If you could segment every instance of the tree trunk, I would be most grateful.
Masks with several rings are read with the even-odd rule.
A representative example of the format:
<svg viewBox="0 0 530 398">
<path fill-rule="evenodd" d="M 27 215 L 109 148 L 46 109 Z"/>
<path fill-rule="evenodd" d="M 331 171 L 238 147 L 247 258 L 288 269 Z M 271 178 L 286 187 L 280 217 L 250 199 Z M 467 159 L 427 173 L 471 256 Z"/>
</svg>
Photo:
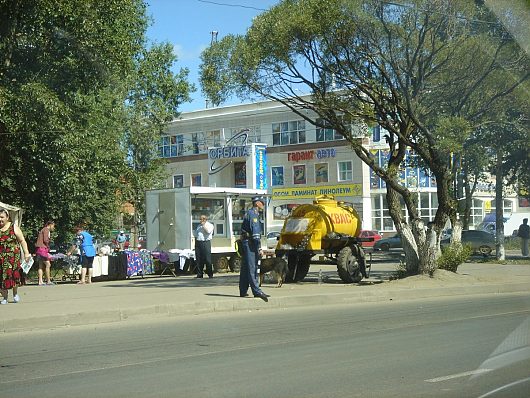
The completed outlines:
<svg viewBox="0 0 530 398">
<path fill-rule="evenodd" d="M 496 197 L 496 241 L 497 239 L 496 248 L 496 258 L 501 261 L 505 260 L 504 235 L 503 208 L 503 166 L 502 168 L 503 154 L 502 150 L 499 146 L 497 149 L 496 174 L 496 183 L 495 187 Z"/>
<path fill-rule="evenodd" d="M 427 230 L 425 236 L 424 250 L 426 254 L 425 260 L 420 262 L 420 273 L 425 274 L 433 275 L 437 267 L 436 262 L 439 252 L 439 242 L 438 235 L 434 227 L 434 223 L 428 223 Z"/>
<path fill-rule="evenodd" d="M 471 216 L 471 210 L 473 202 L 473 197 L 474 189 L 472 190 L 470 186 L 469 176 L 466 168 L 464 168 L 464 193 L 463 206 L 463 211 L 461 211 L 462 216 L 461 218 L 463 226 L 465 230 L 469 229 L 469 224 Z M 460 202 L 459 205 L 460 208 Z M 475 184 L 476 186 L 476 181 Z"/>
<path fill-rule="evenodd" d="M 390 215 L 395 225 L 397 231 L 400 235 L 405 256 L 405 263 L 406 273 L 409 275 L 413 275 L 418 273 L 419 265 L 419 259 L 414 238 L 411 230 L 404 219 L 402 212 L 398 194 L 394 189 L 387 185 L 387 191 L 386 196 Z"/>
<path fill-rule="evenodd" d="M 456 220 L 452 221 L 452 233 L 450 241 L 451 241 L 451 244 L 457 244 L 462 245 L 461 242 L 462 230 L 463 228 L 462 223 L 460 220 L 456 219 Z"/>
</svg>

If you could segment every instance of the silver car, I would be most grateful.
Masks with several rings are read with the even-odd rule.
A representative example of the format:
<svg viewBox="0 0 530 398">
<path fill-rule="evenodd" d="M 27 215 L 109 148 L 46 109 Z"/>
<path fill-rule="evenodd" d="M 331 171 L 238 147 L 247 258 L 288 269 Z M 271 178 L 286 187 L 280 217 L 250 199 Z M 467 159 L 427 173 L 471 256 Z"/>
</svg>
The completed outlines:
<svg viewBox="0 0 530 398">
<path fill-rule="evenodd" d="M 461 241 L 463 245 L 470 245 L 474 252 L 478 252 L 484 256 L 489 256 L 495 249 L 496 244 L 495 240 L 495 236 L 485 231 L 477 230 L 462 230 L 462 236 Z M 441 240 L 440 245 L 445 246 L 449 245 L 450 241 L 450 237 L 445 239 Z"/>
<path fill-rule="evenodd" d="M 280 237 L 280 232 L 276 231 L 271 232 L 267 233 L 267 248 L 270 249 L 275 249 L 277 245 L 279 237 Z"/>
</svg>

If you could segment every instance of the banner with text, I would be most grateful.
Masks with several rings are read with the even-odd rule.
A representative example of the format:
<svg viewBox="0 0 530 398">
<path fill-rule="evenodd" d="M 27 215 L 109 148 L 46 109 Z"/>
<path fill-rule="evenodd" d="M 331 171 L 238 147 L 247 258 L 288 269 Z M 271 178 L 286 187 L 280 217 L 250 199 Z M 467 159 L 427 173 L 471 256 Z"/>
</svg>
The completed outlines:
<svg viewBox="0 0 530 398">
<path fill-rule="evenodd" d="M 310 187 L 275 188 L 272 189 L 272 200 L 299 198 L 309 198 L 311 199 L 321 195 L 332 195 L 336 197 L 353 196 L 362 196 L 362 188 L 361 184 L 341 184 L 339 185 L 334 185 Z"/>
<path fill-rule="evenodd" d="M 267 165 L 266 146 L 262 145 L 255 145 L 255 151 L 256 159 L 255 157 L 256 167 L 256 189 L 268 189 L 267 178 Z"/>
</svg>

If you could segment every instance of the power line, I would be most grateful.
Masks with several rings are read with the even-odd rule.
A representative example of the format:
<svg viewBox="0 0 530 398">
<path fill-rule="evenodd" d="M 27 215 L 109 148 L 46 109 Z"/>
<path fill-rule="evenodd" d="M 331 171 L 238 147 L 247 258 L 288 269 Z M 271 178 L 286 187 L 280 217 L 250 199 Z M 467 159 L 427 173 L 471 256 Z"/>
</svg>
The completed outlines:
<svg viewBox="0 0 530 398">
<path fill-rule="evenodd" d="M 196 1 L 222 6 L 226 6 L 230 7 L 243 8 L 252 9 L 260 11 L 267 11 L 267 9 L 260 8 L 256 7 L 239 4 L 231 4 L 218 2 L 206 0 L 198 0 Z"/>
</svg>

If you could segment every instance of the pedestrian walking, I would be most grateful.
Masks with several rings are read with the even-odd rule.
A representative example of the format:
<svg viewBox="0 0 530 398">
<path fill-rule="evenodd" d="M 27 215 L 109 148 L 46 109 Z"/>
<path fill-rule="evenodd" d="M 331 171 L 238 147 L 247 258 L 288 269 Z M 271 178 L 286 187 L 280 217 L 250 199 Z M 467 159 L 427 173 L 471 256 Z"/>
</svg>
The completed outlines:
<svg viewBox="0 0 530 398">
<path fill-rule="evenodd" d="M 253 197 L 252 200 L 253 207 L 248 210 L 244 217 L 242 225 L 241 240 L 243 255 L 241 267 L 240 271 L 239 284 L 240 297 L 244 297 L 248 296 L 248 288 L 251 288 L 254 297 L 258 297 L 267 302 L 269 296 L 260 289 L 258 279 L 258 263 L 262 257 L 261 240 L 262 231 L 259 210 L 264 208 L 265 201 L 263 197 Z"/>
<path fill-rule="evenodd" d="M 20 301 L 17 288 L 25 284 L 25 277 L 21 265 L 22 254 L 24 255 L 24 259 L 27 263 L 31 258 L 25 238 L 22 232 L 18 226 L 11 222 L 10 216 L 7 209 L 0 207 L 0 289 L 2 294 L 2 298 L 0 304 L 4 305 L 8 303 L 8 291 L 12 290 L 14 304 Z"/>
<path fill-rule="evenodd" d="M 38 282 L 39 286 L 54 285 L 54 284 L 51 280 L 51 257 L 49 253 L 51 238 L 51 233 L 55 228 L 55 221 L 51 220 L 45 223 L 45 225 L 39 232 L 36 244 L 36 257 L 38 265 Z M 43 277 L 44 273 L 46 277 L 46 282 L 44 282 Z"/>
<path fill-rule="evenodd" d="M 203 278 L 204 265 L 206 267 L 206 271 L 210 279 L 213 277 L 213 272 L 211 256 L 211 241 L 213 236 L 214 228 L 213 224 L 209 222 L 206 215 L 200 215 L 200 223 L 196 229 L 195 234 L 195 251 L 197 274 L 196 278 Z"/>
<path fill-rule="evenodd" d="M 530 231 L 530 227 L 528 224 L 528 218 L 524 218 L 522 223 L 519 227 L 518 231 L 517 236 L 521 238 L 521 248 L 522 256 L 525 257 L 529 257 L 529 249 Z"/>
<path fill-rule="evenodd" d="M 67 255 L 71 255 L 72 252 L 78 248 L 80 252 L 81 260 L 81 276 L 80 280 L 78 284 L 92 283 L 92 272 L 94 258 L 96 254 L 95 248 L 93 244 L 93 238 L 91 234 L 86 231 L 80 226 L 76 228 L 76 243 L 72 246 Z"/>
</svg>

